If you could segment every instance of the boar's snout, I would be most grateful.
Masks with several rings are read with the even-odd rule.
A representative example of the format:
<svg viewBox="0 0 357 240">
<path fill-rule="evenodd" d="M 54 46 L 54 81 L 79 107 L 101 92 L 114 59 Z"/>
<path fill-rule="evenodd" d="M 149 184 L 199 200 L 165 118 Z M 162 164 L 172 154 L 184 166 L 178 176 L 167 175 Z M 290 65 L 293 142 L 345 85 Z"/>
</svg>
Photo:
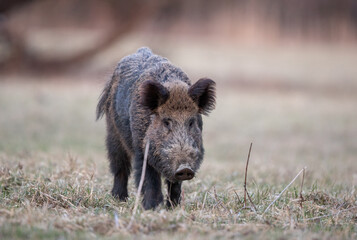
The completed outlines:
<svg viewBox="0 0 357 240">
<path fill-rule="evenodd" d="M 193 170 L 186 164 L 181 164 L 177 170 L 176 169 L 175 176 L 176 180 L 182 181 L 187 180 L 191 180 L 194 176 L 195 174 Z"/>
</svg>

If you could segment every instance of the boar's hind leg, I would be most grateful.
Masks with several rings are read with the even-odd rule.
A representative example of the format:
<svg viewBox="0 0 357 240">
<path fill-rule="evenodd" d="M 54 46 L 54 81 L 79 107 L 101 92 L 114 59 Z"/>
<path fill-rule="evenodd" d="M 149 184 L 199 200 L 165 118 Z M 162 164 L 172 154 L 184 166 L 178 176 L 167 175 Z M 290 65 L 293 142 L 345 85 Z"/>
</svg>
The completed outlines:
<svg viewBox="0 0 357 240">
<path fill-rule="evenodd" d="M 181 195 L 181 182 L 171 183 L 173 182 L 166 181 L 167 186 L 168 188 L 168 192 L 167 207 L 170 208 L 177 206 L 179 203 L 180 205 Z"/>
<path fill-rule="evenodd" d="M 161 189 L 161 177 L 159 173 L 151 166 L 147 164 L 145 175 L 144 183 L 142 188 L 143 200 L 143 206 L 145 210 L 152 209 L 154 209 L 163 201 L 163 197 Z M 141 177 L 143 161 L 143 155 L 141 154 L 137 154 L 135 160 L 135 178 L 136 186 L 138 187 Z"/>
<path fill-rule="evenodd" d="M 110 135 L 112 134 L 108 132 L 107 141 L 108 157 L 110 161 L 110 169 L 114 176 L 114 182 L 112 192 L 113 196 L 120 199 L 121 201 L 125 201 L 128 197 L 127 185 L 128 183 L 128 178 L 130 174 L 131 166 L 129 157 L 125 151 L 119 139 L 116 138 Z"/>
</svg>

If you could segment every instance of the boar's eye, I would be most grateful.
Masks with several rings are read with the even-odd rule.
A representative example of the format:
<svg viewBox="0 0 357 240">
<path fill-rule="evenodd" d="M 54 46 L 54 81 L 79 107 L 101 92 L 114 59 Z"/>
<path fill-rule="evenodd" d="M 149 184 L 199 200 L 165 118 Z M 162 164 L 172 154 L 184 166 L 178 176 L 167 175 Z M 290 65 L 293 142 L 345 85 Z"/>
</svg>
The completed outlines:
<svg viewBox="0 0 357 240">
<path fill-rule="evenodd" d="M 170 131 L 171 127 L 172 121 L 170 118 L 164 118 L 162 121 L 165 127 L 169 129 Z"/>
<path fill-rule="evenodd" d="M 189 127 L 192 128 L 194 126 L 195 122 L 195 118 L 191 118 L 189 121 Z"/>
</svg>

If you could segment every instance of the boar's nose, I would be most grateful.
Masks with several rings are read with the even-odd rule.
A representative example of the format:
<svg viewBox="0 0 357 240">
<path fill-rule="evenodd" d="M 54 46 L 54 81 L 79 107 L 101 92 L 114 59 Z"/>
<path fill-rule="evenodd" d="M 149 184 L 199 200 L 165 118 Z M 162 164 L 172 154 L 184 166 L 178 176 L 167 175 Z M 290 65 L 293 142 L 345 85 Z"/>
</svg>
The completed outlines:
<svg viewBox="0 0 357 240">
<path fill-rule="evenodd" d="M 189 180 L 193 178 L 195 174 L 193 170 L 186 164 L 182 164 L 184 165 L 180 165 L 175 174 L 175 178 L 180 181 Z"/>
</svg>

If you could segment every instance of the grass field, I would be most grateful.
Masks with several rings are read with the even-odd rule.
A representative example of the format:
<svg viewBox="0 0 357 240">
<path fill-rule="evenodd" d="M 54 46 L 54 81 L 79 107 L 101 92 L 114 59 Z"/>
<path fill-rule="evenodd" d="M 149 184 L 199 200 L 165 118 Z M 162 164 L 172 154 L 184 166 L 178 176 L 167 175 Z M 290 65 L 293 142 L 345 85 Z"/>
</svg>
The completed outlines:
<svg viewBox="0 0 357 240">
<path fill-rule="evenodd" d="M 103 83 L 91 81 L 68 82 L 48 81 L 10 81 L 0 82 L 0 239 L 89 239 L 93 238 L 116 239 L 202 239 L 235 238 L 252 239 L 262 238 L 325 239 L 357 239 L 357 124 L 357 93 L 350 89 L 336 93 L 312 90 L 269 88 L 221 84 L 218 80 L 217 108 L 209 117 L 204 119 L 204 136 L 206 155 L 201 170 L 195 179 L 183 184 L 184 195 L 181 206 L 169 212 L 162 206 L 154 211 L 143 211 L 140 207 L 132 229 L 126 229 L 132 214 L 136 192 L 132 179 L 129 184 L 130 198 L 125 204 L 117 201 L 110 196 L 112 180 L 108 167 L 104 144 L 105 128 L 104 121 L 95 122 L 95 107 Z M 307 167 L 302 193 L 304 201 L 300 202 L 301 175 L 264 215 L 263 212 L 303 167 Z M 247 187 L 257 211 L 248 203 L 244 208 L 244 174 L 249 145 L 253 142 L 248 174 Z"/>
</svg>

